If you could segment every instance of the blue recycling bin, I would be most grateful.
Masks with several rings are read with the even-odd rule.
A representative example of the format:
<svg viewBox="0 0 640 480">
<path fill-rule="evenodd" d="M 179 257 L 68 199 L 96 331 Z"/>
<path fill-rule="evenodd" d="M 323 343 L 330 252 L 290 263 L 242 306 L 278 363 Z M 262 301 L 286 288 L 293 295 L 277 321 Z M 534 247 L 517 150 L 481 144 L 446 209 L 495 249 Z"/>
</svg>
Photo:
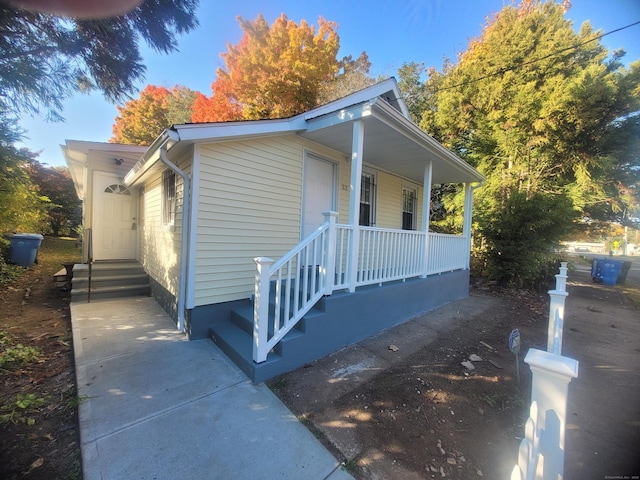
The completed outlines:
<svg viewBox="0 0 640 480">
<path fill-rule="evenodd" d="M 9 261 L 14 264 L 26 267 L 31 267 L 36 262 L 38 250 L 42 241 L 43 236 L 39 234 L 14 234 L 9 237 L 10 242 L 9 255 Z"/>
<path fill-rule="evenodd" d="M 619 274 L 623 265 L 623 262 L 607 258 L 598 259 L 594 257 L 592 264 L 592 268 L 591 275 L 594 282 L 601 283 L 605 285 L 616 285 Z"/>
</svg>

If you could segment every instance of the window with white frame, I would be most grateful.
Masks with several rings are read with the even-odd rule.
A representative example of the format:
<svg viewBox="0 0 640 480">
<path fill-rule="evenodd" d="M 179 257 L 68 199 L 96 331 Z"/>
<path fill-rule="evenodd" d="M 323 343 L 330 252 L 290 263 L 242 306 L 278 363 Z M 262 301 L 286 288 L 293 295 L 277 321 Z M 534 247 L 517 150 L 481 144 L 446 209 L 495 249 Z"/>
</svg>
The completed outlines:
<svg viewBox="0 0 640 480">
<path fill-rule="evenodd" d="M 168 170 L 163 171 L 162 192 L 162 221 L 163 225 L 175 225 L 176 199 L 176 177 L 175 172 Z"/>
<path fill-rule="evenodd" d="M 416 230 L 417 226 L 416 224 L 417 210 L 417 189 L 404 186 L 402 190 L 402 230 Z"/>
<path fill-rule="evenodd" d="M 367 172 L 362 174 L 361 186 L 360 207 L 359 225 L 366 226 L 375 226 L 376 195 L 376 191 L 375 174 Z"/>
</svg>

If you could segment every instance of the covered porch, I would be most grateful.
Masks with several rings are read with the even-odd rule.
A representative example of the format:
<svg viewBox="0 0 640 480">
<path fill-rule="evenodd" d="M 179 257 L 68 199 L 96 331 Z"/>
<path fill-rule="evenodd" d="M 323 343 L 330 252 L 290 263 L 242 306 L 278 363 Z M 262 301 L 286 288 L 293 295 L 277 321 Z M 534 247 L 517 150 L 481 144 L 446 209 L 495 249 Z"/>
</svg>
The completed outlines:
<svg viewBox="0 0 640 480">
<path fill-rule="evenodd" d="M 269 354 L 320 300 L 337 292 L 355 293 L 356 289 L 388 283 L 403 283 L 410 279 L 424 279 L 434 275 L 457 271 L 467 271 L 464 275 L 456 277 L 467 293 L 472 212 L 473 190 L 483 179 L 481 174 L 443 147 L 411 122 L 402 102 L 394 104 L 393 100 L 380 97 L 340 110 L 314 110 L 313 115 L 305 118 L 306 128 L 298 135 L 338 151 L 344 153 L 350 166 L 349 205 L 349 224 L 338 224 L 338 212 L 326 212 L 324 223 L 287 254 L 277 261 L 263 257 L 255 258 L 256 278 L 253 302 L 253 362 L 265 362 Z M 423 186 L 420 230 L 386 228 L 362 224 L 362 195 L 363 165 L 391 173 Z M 431 185 L 442 183 L 465 184 L 464 220 L 462 234 L 448 235 L 429 232 Z M 443 298 L 443 304 L 461 297 L 458 287 L 453 299 Z M 426 301 L 424 311 L 434 307 L 431 301 Z M 413 290 L 413 295 L 420 295 L 419 290 Z M 438 283 L 430 283 L 431 289 Z"/>
</svg>

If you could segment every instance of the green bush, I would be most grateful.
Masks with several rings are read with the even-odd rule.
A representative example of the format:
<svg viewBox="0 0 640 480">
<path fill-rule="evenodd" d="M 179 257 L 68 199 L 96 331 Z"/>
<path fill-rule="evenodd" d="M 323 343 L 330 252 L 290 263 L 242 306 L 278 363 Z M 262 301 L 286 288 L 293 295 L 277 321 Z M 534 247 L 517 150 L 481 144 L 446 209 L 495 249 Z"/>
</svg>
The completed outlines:
<svg viewBox="0 0 640 480">
<path fill-rule="evenodd" d="M 505 201 L 503 208 L 491 211 L 479 216 L 479 230 L 485 241 L 484 249 L 481 253 L 484 269 L 489 278 L 495 280 L 502 285 L 511 287 L 545 289 L 553 282 L 553 275 L 558 272 L 560 258 L 555 251 L 562 237 L 572 230 L 575 213 L 569 199 L 562 195 L 540 194 L 527 195 L 516 191 Z"/>
<path fill-rule="evenodd" d="M 8 264 L 6 260 L 8 256 L 8 251 L 10 243 L 6 238 L 0 236 L 0 289 L 19 276 L 24 271 L 20 267 L 13 265 Z"/>
</svg>

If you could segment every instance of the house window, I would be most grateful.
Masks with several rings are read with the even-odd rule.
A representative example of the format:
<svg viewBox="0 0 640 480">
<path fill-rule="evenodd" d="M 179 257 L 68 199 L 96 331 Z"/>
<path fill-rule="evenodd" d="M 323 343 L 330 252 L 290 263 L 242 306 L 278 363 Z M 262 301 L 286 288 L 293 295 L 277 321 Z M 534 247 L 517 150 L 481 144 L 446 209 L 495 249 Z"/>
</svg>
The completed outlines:
<svg viewBox="0 0 640 480">
<path fill-rule="evenodd" d="M 125 186 L 117 184 L 114 184 L 107 186 L 104 191 L 105 193 L 109 193 L 125 195 L 130 195 L 130 192 Z"/>
<path fill-rule="evenodd" d="M 359 221 L 359 225 L 366 226 L 375 226 L 375 204 L 376 194 L 375 175 L 370 173 L 363 173 L 361 183 L 360 212 Z"/>
<path fill-rule="evenodd" d="M 175 172 L 166 169 L 163 173 L 162 194 L 162 217 L 163 225 L 174 225 L 175 221 L 176 203 L 176 179 Z"/>
<path fill-rule="evenodd" d="M 402 198 L 403 196 L 402 219 L 402 229 L 407 230 L 416 230 L 417 204 L 417 192 L 415 189 L 403 187 L 403 191 Z"/>
</svg>

